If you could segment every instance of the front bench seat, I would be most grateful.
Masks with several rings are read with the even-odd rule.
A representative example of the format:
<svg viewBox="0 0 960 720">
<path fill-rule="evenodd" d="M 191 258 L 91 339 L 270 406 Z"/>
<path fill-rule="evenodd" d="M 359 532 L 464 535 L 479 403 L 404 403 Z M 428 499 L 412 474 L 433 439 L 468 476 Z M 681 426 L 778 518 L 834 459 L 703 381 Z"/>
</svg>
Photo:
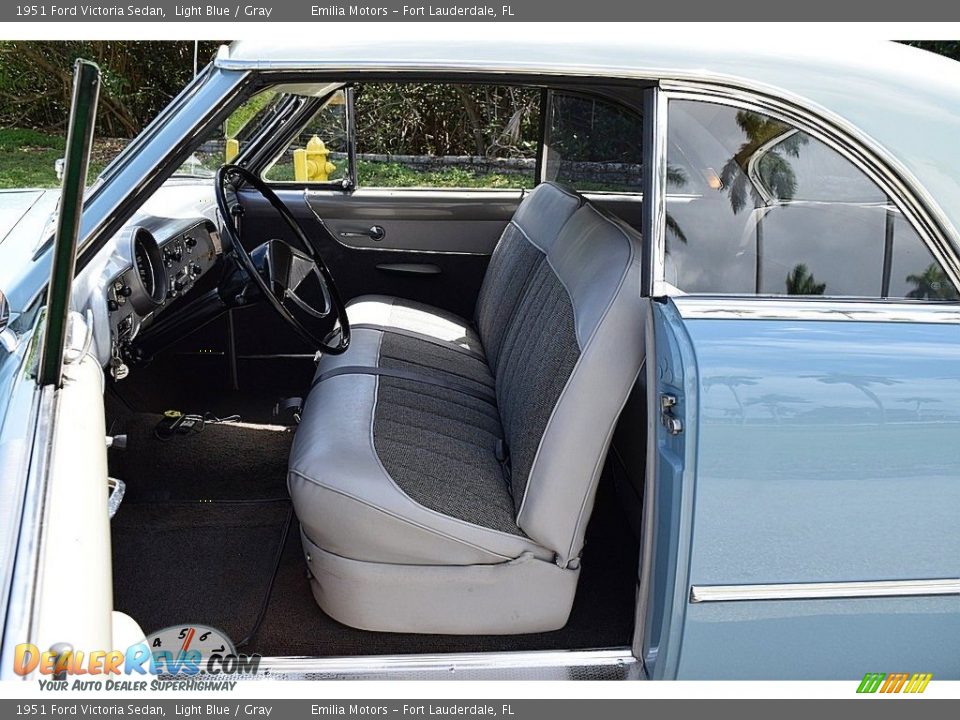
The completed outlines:
<svg viewBox="0 0 960 720">
<path fill-rule="evenodd" d="M 381 631 L 457 634 L 507 634 L 555 630 L 566 624 L 576 588 L 583 537 L 613 426 L 643 361 L 643 302 L 639 295 L 640 241 L 632 231 L 560 187 L 544 183 L 524 200 L 495 250 L 480 295 L 475 326 L 449 314 L 391 298 L 367 297 L 350 304 L 351 320 L 357 319 L 350 349 L 342 355 L 322 357 L 292 449 L 288 482 L 298 518 L 315 600 L 329 615 L 350 626 Z"/>
</svg>

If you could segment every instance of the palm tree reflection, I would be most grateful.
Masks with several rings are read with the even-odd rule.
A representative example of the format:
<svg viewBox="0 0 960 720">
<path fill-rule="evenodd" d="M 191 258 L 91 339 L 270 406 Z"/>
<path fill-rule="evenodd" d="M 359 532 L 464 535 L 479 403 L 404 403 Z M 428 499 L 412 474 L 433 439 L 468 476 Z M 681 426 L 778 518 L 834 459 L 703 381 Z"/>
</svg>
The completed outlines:
<svg viewBox="0 0 960 720">
<path fill-rule="evenodd" d="M 801 397 L 775 393 L 767 393 L 747 401 L 746 405 L 762 405 L 770 414 L 775 423 L 779 424 L 784 416 L 788 414 L 795 413 L 796 409 L 789 406 L 809 403 L 810 401 Z"/>
<path fill-rule="evenodd" d="M 736 123 L 746 138 L 738 150 L 725 164 L 721 172 L 720 179 L 724 187 L 728 188 L 730 205 L 735 215 L 746 207 L 748 193 L 754 207 L 766 209 L 780 202 L 793 200 L 797 186 L 796 174 L 789 158 L 799 158 L 800 148 L 809 141 L 808 136 L 773 118 L 747 111 L 739 111 L 736 115 Z M 763 293 L 763 222 L 766 212 L 757 212 L 754 223 L 755 239 L 755 293 Z"/>
<path fill-rule="evenodd" d="M 870 387 L 876 385 L 891 386 L 901 382 L 888 377 L 838 373 L 830 373 L 828 374 L 806 376 L 827 384 L 845 384 L 854 387 L 869 399 L 878 409 L 880 416 L 880 424 L 885 424 L 886 418 L 885 408 L 880 398 Z"/>
<path fill-rule="evenodd" d="M 931 263 L 922 273 L 907 275 L 906 281 L 914 285 L 914 289 L 907 293 L 906 297 L 912 299 L 953 300 L 958 299 L 958 292 L 942 268 L 936 263 Z"/>
<path fill-rule="evenodd" d="M 800 148 L 809 141 L 808 136 L 793 129 L 787 124 L 760 114 L 747 111 L 741 111 L 736 114 L 736 123 L 746 137 L 736 154 L 725 163 L 720 175 L 724 187 L 728 189 L 730 204 L 735 215 L 747 206 L 748 191 L 755 207 L 768 206 L 773 201 L 788 201 L 794 198 L 797 184 L 796 175 L 788 157 L 799 157 Z"/>
<path fill-rule="evenodd" d="M 826 283 L 817 283 L 805 264 L 801 263 L 796 265 L 792 271 L 787 275 L 786 282 L 786 291 L 788 295 L 823 295 L 826 287 Z"/>
<path fill-rule="evenodd" d="M 744 404 L 741 399 L 736 387 L 745 386 L 753 386 L 758 384 L 758 379 L 750 376 L 728 375 L 726 376 L 713 376 L 705 379 L 704 384 L 705 390 L 709 390 L 712 386 L 720 386 L 727 387 L 732 395 L 737 405 L 741 424 L 745 423 L 745 417 Z"/>
</svg>

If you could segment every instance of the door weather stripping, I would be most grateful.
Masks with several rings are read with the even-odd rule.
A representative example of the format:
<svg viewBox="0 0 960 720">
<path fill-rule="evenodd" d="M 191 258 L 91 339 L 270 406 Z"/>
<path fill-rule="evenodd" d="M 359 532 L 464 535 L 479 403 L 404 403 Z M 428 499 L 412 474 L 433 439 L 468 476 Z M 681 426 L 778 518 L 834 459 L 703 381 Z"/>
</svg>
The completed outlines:
<svg viewBox="0 0 960 720">
<path fill-rule="evenodd" d="M 797 583 L 742 585 L 691 586 L 690 603 L 769 600 L 793 600 L 883 597 L 936 596 L 960 595 L 960 578 L 928 579 L 854 582 Z"/>
</svg>

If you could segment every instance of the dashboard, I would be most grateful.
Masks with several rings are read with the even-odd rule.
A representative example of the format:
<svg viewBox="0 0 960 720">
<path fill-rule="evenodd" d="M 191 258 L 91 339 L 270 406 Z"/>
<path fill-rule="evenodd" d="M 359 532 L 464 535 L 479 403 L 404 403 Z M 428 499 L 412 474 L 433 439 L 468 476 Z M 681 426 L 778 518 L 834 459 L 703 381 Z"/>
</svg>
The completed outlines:
<svg viewBox="0 0 960 720">
<path fill-rule="evenodd" d="M 190 291 L 201 277 L 212 269 L 222 251 L 218 232 L 210 220 L 202 218 L 143 223 L 129 227 L 120 245 L 118 256 L 126 261 L 121 269 L 113 274 L 105 284 L 105 299 L 110 325 L 111 357 L 122 357 L 130 343 L 145 326 L 175 301 Z"/>
</svg>

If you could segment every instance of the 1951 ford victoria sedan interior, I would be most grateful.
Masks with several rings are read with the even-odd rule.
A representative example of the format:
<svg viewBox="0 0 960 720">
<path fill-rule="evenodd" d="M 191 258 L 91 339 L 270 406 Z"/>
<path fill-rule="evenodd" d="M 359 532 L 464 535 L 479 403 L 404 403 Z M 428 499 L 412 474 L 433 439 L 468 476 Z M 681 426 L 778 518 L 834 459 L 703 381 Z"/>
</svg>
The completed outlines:
<svg viewBox="0 0 960 720">
<path fill-rule="evenodd" d="M 0 246 L 0 289 L 9 308 L 0 337 L 3 637 L 1 673 L 8 674 L 16 644 L 110 649 L 182 624 L 214 627 L 245 653 L 261 655 L 260 673 L 283 677 L 444 677 L 741 678 L 857 678 L 877 667 L 960 678 L 960 533 L 960 335 L 960 176 L 958 71 L 954 63 L 894 44 L 817 53 L 719 50 L 648 42 L 483 44 L 465 39 L 368 45 L 353 39 L 318 49 L 239 42 L 227 47 L 81 195 L 98 74 L 81 63 L 56 233 L 39 201 L 17 215 Z"/>
</svg>

